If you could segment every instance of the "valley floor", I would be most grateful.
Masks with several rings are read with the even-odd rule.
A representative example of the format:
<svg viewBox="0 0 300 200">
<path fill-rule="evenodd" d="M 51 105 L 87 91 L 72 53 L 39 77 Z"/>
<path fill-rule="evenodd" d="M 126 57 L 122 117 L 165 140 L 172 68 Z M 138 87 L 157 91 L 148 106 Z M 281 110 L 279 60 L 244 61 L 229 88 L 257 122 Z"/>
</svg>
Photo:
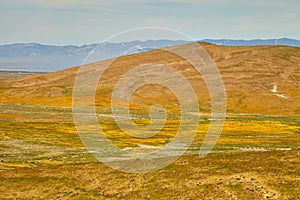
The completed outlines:
<svg viewBox="0 0 300 200">
<path fill-rule="evenodd" d="M 300 131 L 300 117 L 253 115 L 228 114 L 224 129 L 212 153 L 201 159 L 196 155 L 207 130 L 209 120 L 205 119 L 201 120 L 198 132 L 192 147 L 188 153 L 169 166 L 158 171 L 142 174 L 133 174 L 120 172 L 112 169 L 99 162 L 89 154 L 80 140 L 72 120 L 72 113 L 70 108 L 15 105 L 16 104 L 0 104 L 0 199 L 33 198 L 51 199 L 55 198 L 70 199 L 114 199 L 118 198 L 133 199 L 290 199 L 300 199 Z M 166 128 L 162 133 L 150 139 L 144 140 L 135 140 L 129 138 L 118 130 L 107 112 L 99 113 L 100 124 L 104 130 L 109 130 L 107 134 L 120 148 L 139 148 L 138 144 L 143 143 L 144 147 L 158 147 L 167 143 L 178 125 L 178 121 L 175 115 L 170 119 Z M 138 119 L 138 123 L 144 123 L 144 121 Z"/>
</svg>

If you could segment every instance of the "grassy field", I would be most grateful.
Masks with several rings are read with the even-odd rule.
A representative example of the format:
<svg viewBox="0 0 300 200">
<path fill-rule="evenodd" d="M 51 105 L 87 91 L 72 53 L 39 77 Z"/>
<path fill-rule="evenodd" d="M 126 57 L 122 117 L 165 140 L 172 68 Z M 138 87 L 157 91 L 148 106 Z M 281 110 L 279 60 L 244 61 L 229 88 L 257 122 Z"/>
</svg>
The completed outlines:
<svg viewBox="0 0 300 200">
<path fill-rule="evenodd" d="M 117 146 L 126 151 L 152 151 L 171 142 L 175 135 L 180 124 L 179 108 L 176 96 L 167 88 L 155 85 L 147 85 L 136 90 L 129 105 L 130 111 L 135 123 L 142 126 L 149 123 L 148 107 L 153 104 L 160 104 L 166 107 L 168 117 L 162 130 L 153 137 L 144 139 L 132 137 L 121 130 L 117 125 L 111 115 L 111 94 L 122 75 L 135 67 L 149 63 L 158 63 L 165 64 L 177 71 L 187 78 L 196 93 L 202 114 L 196 136 L 187 152 L 174 163 L 157 171 L 141 174 L 124 173 L 110 168 L 95 159 L 81 141 L 73 120 L 71 107 L 73 86 L 79 67 L 71 68 L 51 73 L 20 77 L 15 74 L 0 73 L 0 199 L 115 199 L 119 198 L 130 199 L 277 199 L 295 200 L 300 198 L 300 114 L 300 92 L 299 88 L 300 82 L 299 66 L 300 48 L 280 46 L 226 47 L 203 43 L 204 47 L 218 66 L 226 89 L 227 109 L 227 118 L 221 135 L 212 152 L 202 159 L 198 156 L 200 147 L 208 129 L 210 121 L 211 98 L 204 81 L 187 61 L 166 51 L 157 50 L 120 57 L 104 73 L 96 89 L 95 101 L 87 105 L 95 105 L 100 126 L 108 138 Z M 88 78 L 93 77 L 98 68 L 104 65 L 107 61 L 86 65 Z M 123 107 L 128 105 L 120 100 L 118 106 Z M 183 45 L 175 47 L 182 50 L 189 49 Z M 159 70 L 152 75 L 159 75 Z M 89 98 L 83 93 L 83 98 Z M 185 130 L 184 134 L 191 134 Z"/>
<path fill-rule="evenodd" d="M 103 199 L 107 198 L 156 199 L 176 198 L 181 199 L 300 199 L 300 164 L 299 159 L 300 149 L 300 117 L 228 114 L 224 129 L 212 153 L 200 160 L 197 154 L 208 127 L 209 121 L 201 118 L 199 129 L 193 144 L 187 154 L 168 167 L 154 172 L 143 174 L 128 174 L 111 169 L 96 160 L 88 152 L 82 144 L 72 120 L 71 109 L 67 108 L 34 106 L 25 106 L 10 104 L 0 104 L 0 111 L 0 198 L 64 198 L 68 199 L 79 198 Z M 110 117 L 99 117 L 101 126 L 109 138 L 118 146 L 122 148 L 131 147 L 139 148 L 138 144 L 157 146 L 165 145 L 174 136 L 178 126 L 178 120 L 173 118 L 168 120 L 163 130 L 157 135 L 150 139 L 139 139 L 130 137 L 121 131 Z M 146 120 L 136 120 L 137 123 L 144 124 Z"/>
</svg>

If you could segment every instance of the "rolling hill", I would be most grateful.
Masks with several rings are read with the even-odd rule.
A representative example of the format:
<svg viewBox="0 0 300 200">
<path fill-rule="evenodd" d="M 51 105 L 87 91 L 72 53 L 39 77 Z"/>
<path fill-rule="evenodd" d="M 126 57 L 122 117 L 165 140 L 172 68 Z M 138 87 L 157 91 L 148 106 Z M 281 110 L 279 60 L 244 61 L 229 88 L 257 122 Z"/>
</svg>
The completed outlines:
<svg viewBox="0 0 300 200">
<path fill-rule="evenodd" d="M 208 52 L 218 67 L 222 76 L 226 90 L 227 96 L 227 111 L 234 113 L 252 113 L 274 115 L 299 115 L 300 111 L 300 48 L 296 47 L 280 46 L 220 46 L 208 43 L 201 43 L 202 47 Z M 72 93 L 73 85 L 79 66 L 47 74 L 35 75 L 1 81 L 0 86 L 1 95 L 0 100 L 1 103 L 17 103 L 31 105 L 58 106 L 63 106 L 70 107 L 72 102 Z M 201 110 L 210 110 L 210 99 L 209 94 L 204 82 L 194 70 L 192 66 L 181 58 L 166 51 L 159 49 L 146 52 L 119 57 L 105 73 L 98 86 L 95 104 L 104 110 L 110 107 L 110 96 L 114 86 L 122 74 L 136 66 L 148 63 L 159 63 L 168 65 L 183 74 L 191 84 L 196 92 L 199 99 Z M 168 89 L 158 86 L 144 86 L 133 95 L 133 98 L 137 104 L 132 106 L 138 109 L 142 106 L 151 104 L 158 99 L 160 103 L 164 104 L 172 108 L 178 107 L 176 98 Z M 188 48 L 188 45 L 180 45 L 175 48 Z M 98 65 L 101 63 L 93 63 L 89 65 Z"/>
</svg>

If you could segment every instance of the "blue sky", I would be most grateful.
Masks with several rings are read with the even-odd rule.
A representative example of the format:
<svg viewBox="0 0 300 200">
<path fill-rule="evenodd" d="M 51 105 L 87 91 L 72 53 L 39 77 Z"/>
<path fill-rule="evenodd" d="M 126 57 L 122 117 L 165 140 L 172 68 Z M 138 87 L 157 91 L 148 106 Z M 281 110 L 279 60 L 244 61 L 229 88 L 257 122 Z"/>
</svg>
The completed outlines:
<svg viewBox="0 0 300 200">
<path fill-rule="evenodd" d="M 249 1 L 237 0 L 169 0 L 162 1 L 158 0 L 100 0 L 8 0 L 0 0 L 0 18 L 1 36 L 0 44 L 4 44 L 22 42 L 34 42 L 46 44 L 66 45 L 69 44 L 79 45 L 99 42 L 116 33 L 129 29 L 143 27 L 161 27 L 173 29 L 182 32 L 196 40 L 205 38 L 218 39 L 224 38 L 229 39 L 236 39 L 275 38 L 288 37 L 296 39 L 300 39 L 300 0 L 253 0 Z"/>
</svg>

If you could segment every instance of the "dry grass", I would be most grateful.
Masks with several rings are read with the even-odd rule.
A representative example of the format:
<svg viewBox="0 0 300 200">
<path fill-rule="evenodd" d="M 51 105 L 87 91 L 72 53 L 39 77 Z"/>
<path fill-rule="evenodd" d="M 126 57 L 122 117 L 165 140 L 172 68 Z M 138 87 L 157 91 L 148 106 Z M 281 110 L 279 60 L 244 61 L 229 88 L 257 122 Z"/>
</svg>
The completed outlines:
<svg viewBox="0 0 300 200">
<path fill-rule="evenodd" d="M 0 197 L 13 198 L 42 198 L 47 199 L 52 198 L 75 199 L 115 199 L 119 198 L 132 199 L 164 199 L 168 198 L 177 199 L 299 199 L 300 195 L 300 191 L 298 185 L 300 184 L 298 159 L 299 155 L 299 151 L 279 152 L 259 152 L 216 154 L 211 154 L 203 159 L 199 159 L 195 156 L 184 156 L 168 167 L 155 172 L 144 174 L 128 174 L 113 170 L 100 163 L 71 164 L 33 168 L 8 170 L 0 172 Z"/>
<path fill-rule="evenodd" d="M 12 106 L 2 105 L 1 110 L 2 114 L 0 130 L 1 143 L 0 148 L 0 172 L 0 198 L 21 198 L 30 199 L 34 198 L 93 199 L 114 199 L 118 198 L 133 199 L 227 199 L 296 199 L 300 198 L 299 183 L 299 148 L 300 144 L 299 127 L 299 117 L 280 117 L 256 115 L 229 115 L 222 134 L 213 152 L 203 159 L 199 159 L 197 155 L 185 155 L 173 164 L 161 170 L 144 174 L 128 174 L 111 169 L 96 161 L 84 148 L 76 132 L 71 116 L 70 110 L 59 108 Z M 114 143 L 122 148 L 139 144 L 156 145 L 163 145 L 168 139 L 173 137 L 172 132 L 178 128 L 178 120 L 169 120 L 164 130 L 155 137 L 148 139 L 131 138 L 116 128 L 114 122 L 105 118 L 101 126 Z M 202 119 L 193 147 L 199 148 L 208 126 L 209 121 Z M 190 152 L 192 154 L 197 153 L 198 149 Z M 144 120 L 138 122 L 143 125 Z"/>
<path fill-rule="evenodd" d="M 202 159 L 198 158 L 197 154 L 209 125 L 209 113 L 204 113 L 196 136 L 189 152 L 171 165 L 161 170 L 144 174 L 127 174 L 109 168 L 95 160 L 87 151 L 80 140 L 73 122 L 70 108 L 72 99 L 71 92 L 78 67 L 52 73 L 9 79 L 0 82 L 0 199 L 6 198 L 17 199 L 51 198 L 74 199 L 114 199 L 118 198 L 135 199 L 300 199 L 299 157 L 300 137 L 300 103 L 299 48 L 278 46 L 252 47 L 224 47 L 208 44 L 202 44 L 216 62 L 222 74 L 227 92 L 228 109 L 227 120 L 220 138 L 212 153 Z M 157 50 L 140 54 L 123 57 L 117 60 L 106 73 L 98 88 L 95 103 L 98 113 L 105 113 L 109 117 L 99 117 L 100 125 L 107 136 L 120 148 L 137 147 L 141 144 L 156 146 L 166 145 L 175 135 L 179 125 L 178 107 L 174 106 L 176 99 L 166 88 L 151 85 L 151 91 L 147 86 L 137 91 L 133 97 L 139 104 L 131 104 L 132 114 L 137 117 L 134 121 L 141 126 L 149 123 L 147 109 L 153 102 L 167 105 L 168 121 L 160 133 L 149 139 L 134 138 L 122 132 L 110 116 L 110 96 L 113 86 L 122 74 L 133 67 L 147 62 L 158 62 L 170 65 L 185 75 L 192 84 L 200 100 L 201 111 L 209 111 L 209 95 L 202 79 L 195 76 L 188 63 L 169 53 Z M 275 83 L 278 87 L 278 93 L 289 97 L 285 99 L 275 95 L 270 91 Z"/>
</svg>

